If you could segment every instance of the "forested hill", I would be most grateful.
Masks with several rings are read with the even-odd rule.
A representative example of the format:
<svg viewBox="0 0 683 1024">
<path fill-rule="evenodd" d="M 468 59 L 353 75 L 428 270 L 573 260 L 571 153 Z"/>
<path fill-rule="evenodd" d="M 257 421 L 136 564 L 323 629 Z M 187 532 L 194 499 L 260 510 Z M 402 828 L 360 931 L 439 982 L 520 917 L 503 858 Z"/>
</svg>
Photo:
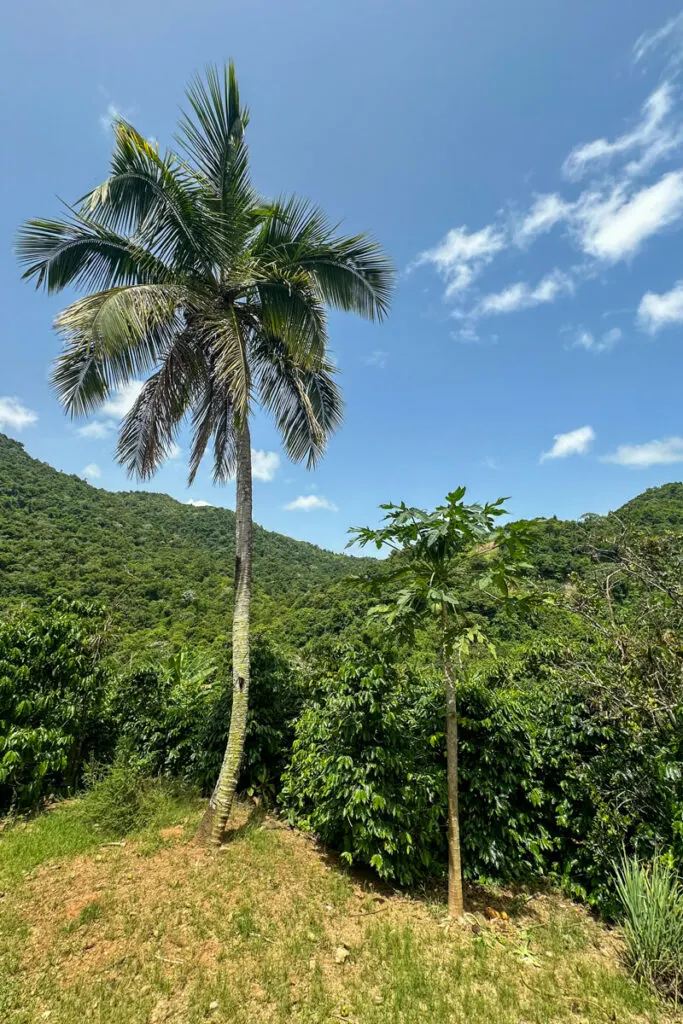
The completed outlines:
<svg viewBox="0 0 683 1024">
<path fill-rule="evenodd" d="M 234 512 L 220 508 L 187 506 L 163 494 L 136 491 L 114 493 L 92 487 L 76 476 L 64 474 L 30 457 L 21 444 L 0 433 L 0 606 L 7 607 L 23 599 L 42 604 L 60 596 L 105 602 L 118 626 L 130 634 L 157 632 L 160 639 L 212 641 L 228 632 L 234 552 Z M 254 526 L 255 617 L 263 623 L 281 603 L 332 582 L 357 569 L 360 561 Z"/>
<path fill-rule="evenodd" d="M 223 643 L 229 634 L 234 547 L 234 513 L 228 509 L 187 506 L 165 495 L 139 491 L 114 493 L 92 487 L 79 478 L 59 472 L 29 456 L 21 444 L 0 433 L 0 612 L 24 600 L 43 605 L 58 596 L 98 601 L 106 605 L 120 634 L 120 647 L 131 650 L 150 641 Z M 338 633 L 364 606 L 358 596 L 335 584 L 361 567 L 361 561 L 255 527 L 254 533 L 255 623 L 274 625 L 297 647 L 321 632 Z M 559 582 L 588 565 L 585 524 L 554 519 L 535 520 L 536 539 L 532 558 L 542 578 Z M 683 483 L 672 483 L 645 491 L 618 510 L 618 516 L 654 533 L 683 528 Z"/>
</svg>

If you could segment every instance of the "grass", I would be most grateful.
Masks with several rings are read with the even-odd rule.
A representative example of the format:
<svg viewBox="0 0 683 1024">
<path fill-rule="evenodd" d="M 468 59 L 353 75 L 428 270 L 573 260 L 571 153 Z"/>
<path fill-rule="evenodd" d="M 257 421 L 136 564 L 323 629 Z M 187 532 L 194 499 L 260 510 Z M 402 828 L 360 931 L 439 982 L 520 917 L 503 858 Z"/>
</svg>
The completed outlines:
<svg viewBox="0 0 683 1024">
<path fill-rule="evenodd" d="M 636 976 L 679 1002 L 683 986 L 683 888 L 674 868 L 660 859 L 655 859 L 652 864 L 642 864 L 635 858 L 624 858 L 616 870 L 617 892 L 625 915 L 624 932 L 627 962 Z"/>
<path fill-rule="evenodd" d="M 83 834 L 79 802 L 0 836 L 0 866 L 5 894 L 0 903 L 0 1020 L 13 1024 L 92 1022 L 99 1024 L 285 1024 L 335 1024 L 490 1024 L 547 1024 L 551 1022 L 642 1024 L 673 1020 L 672 1010 L 630 979 L 619 964 L 620 941 L 578 908 L 550 896 L 538 896 L 524 903 L 491 892 L 476 896 L 510 913 L 511 920 L 488 922 L 477 914 L 464 926 L 448 922 L 443 904 L 410 898 L 345 872 L 301 835 L 268 818 L 255 827 L 239 829 L 220 852 L 199 847 L 191 839 L 202 809 L 196 801 L 165 804 L 164 817 L 121 845 L 105 845 L 96 833 Z"/>
</svg>

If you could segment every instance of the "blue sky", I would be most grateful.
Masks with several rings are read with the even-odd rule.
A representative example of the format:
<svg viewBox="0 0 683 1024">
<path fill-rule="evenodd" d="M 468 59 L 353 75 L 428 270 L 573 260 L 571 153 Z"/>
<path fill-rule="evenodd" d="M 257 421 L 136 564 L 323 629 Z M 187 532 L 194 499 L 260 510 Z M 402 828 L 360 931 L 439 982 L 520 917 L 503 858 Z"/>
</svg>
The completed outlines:
<svg viewBox="0 0 683 1024">
<path fill-rule="evenodd" d="M 368 229 L 382 241 L 400 272 L 391 316 L 380 326 L 332 315 L 331 340 L 347 402 L 345 423 L 315 474 L 287 463 L 269 421 L 258 417 L 254 425 L 255 519 L 268 528 L 340 550 L 348 526 L 376 522 L 378 503 L 394 499 L 430 506 L 462 482 L 478 500 L 510 495 L 515 516 L 606 512 L 643 489 L 683 475 L 683 420 L 680 397 L 683 365 L 683 19 L 679 2 L 498 0 L 347 0 L 343 3 L 121 0 L 116 4 L 28 0 L 5 11 L 0 45 L 1 129 L 0 276 L 3 318 L 0 340 L 0 429 L 22 440 L 30 454 L 111 490 L 133 487 L 113 461 L 114 425 L 129 396 L 117 395 L 93 424 L 71 424 L 47 386 L 48 365 L 59 349 L 50 321 L 71 296 L 46 297 L 21 280 L 12 252 L 13 235 L 23 218 L 57 214 L 57 195 L 72 201 L 107 176 L 111 114 L 120 111 L 144 133 L 169 144 L 186 82 L 208 63 L 235 59 L 243 97 L 253 113 L 249 133 L 255 182 L 266 196 L 293 191 L 309 196 L 352 231 Z M 213 488 L 208 465 L 187 492 L 181 436 L 178 453 L 145 488 L 232 508 L 234 487 Z"/>
</svg>

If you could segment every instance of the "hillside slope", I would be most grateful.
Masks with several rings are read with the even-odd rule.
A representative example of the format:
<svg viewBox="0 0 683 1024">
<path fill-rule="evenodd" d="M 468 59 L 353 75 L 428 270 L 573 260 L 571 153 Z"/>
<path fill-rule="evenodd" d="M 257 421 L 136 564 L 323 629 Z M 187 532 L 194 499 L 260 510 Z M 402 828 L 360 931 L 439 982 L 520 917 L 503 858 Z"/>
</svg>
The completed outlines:
<svg viewBox="0 0 683 1024">
<path fill-rule="evenodd" d="M 187 506 L 165 495 L 145 492 L 110 492 L 92 487 L 79 478 L 59 472 L 29 456 L 21 444 L 0 433 L 0 607 L 14 604 L 21 599 L 43 604 L 59 596 L 106 602 L 117 625 L 128 633 L 153 632 L 161 639 L 213 641 L 217 634 L 228 634 L 234 553 L 234 512 L 220 508 Z M 340 579 L 358 566 L 358 560 L 254 526 L 255 617 L 265 622 L 281 603 Z"/>
<path fill-rule="evenodd" d="M 566 1024 L 670 1024 L 676 1014 L 628 976 L 618 960 L 623 945 L 618 931 L 601 925 L 581 909 L 555 896 L 504 892 L 468 886 L 468 917 L 462 926 L 447 919 L 442 891 L 402 894 L 338 867 L 329 853 L 277 819 L 247 819 L 247 807 L 238 806 L 232 840 L 217 852 L 190 841 L 202 810 L 179 801 L 141 835 L 105 845 L 78 821 L 79 802 L 0 835 L 0 882 L 5 890 L 0 928 L 0 1017 L 15 1024 L 94 1022 L 105 1024 L 402 1024 L 519 1024 L 523 1022 Z M 505 913 L 507 919 L 488 919 L 487 906 Z"/>
<path fill-rule="evenodd" d="M 223 643 L 229 635 L 234 551 L 234 513 L 228 509 L 187 506 L 165 495 L 138 491 L 114 493 L 95 488 L 30 457 L 21 444 L 0 433 L 0 611 L 21 601 L 44 604 L 59 596 L 105 602 L 122 637 L 118 646 L 133 650 L 137 644 L 159 641 Z M 376 562 L 337 554 L 254 526 L 255 622 L 271 624 L 288 643 L 298 648 L 317 635 L 337 635 L 367 607 L 367 601 L 341 584 L 344 577 Z M 536 542 L 531 556 L 542 579 L 557 583 L 589 566 L 586 524 L 553 518 L 534 520 Z M 619 517 L 653 533 L 683 529 L 683 483 L 671 483 L 643 492 L 616 511 Z"/>
</svg>

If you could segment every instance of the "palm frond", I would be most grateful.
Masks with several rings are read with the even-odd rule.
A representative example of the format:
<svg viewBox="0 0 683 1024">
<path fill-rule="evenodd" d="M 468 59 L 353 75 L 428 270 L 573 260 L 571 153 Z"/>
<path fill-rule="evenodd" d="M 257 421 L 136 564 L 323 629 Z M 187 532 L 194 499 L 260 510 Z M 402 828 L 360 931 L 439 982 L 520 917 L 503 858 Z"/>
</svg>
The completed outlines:
<svg viewBox="0 0 683 1024">
<path fill-rule="evenodd" d="M 80 200 L 80 209 L 83 214 L 116 231 L 131 234 L 146 248 L 174 267 L 175 271 L 212 274 L 221 257 L 220 244 L 222 233 L 219 214 L 210 211 L 206 204 L 209 192 L 202 178 L 170 151 L 161 157 L 157 147 L 144 138 L 127 122 L 119 119 L 115 124 L 115 144 L 110 178 Z"/>
<path fill-rule="evenodd" d="M 256 288 L 259 299 L 260 330 L 268 336 L 277 337 L 286 343 L 299 362 L 314 364 L 324 356 L 328 339 L 325 307 L 309 275 L 301 272 L 280 275 L 275 268 L 267 268 L 263 279 L 257 280 Z"/>
<path fill-rule="evenodd" d="M 188 485 L 193 483 L 211 437 L 214 436 L 214 458 L 213 481 L 222 483 L 232 478 L 236 470 L 236 443 L 234 425 L 234 414 L 228 391 L 218 383 L 214 373 L 207 367 L 205 385 L 198 395 L 193 409 L 192 424 L 192 445 L 190 455 Z"/>
<path fill-rule="evenodd" d="M 115 286 L 164 280 L 172 277 L 170 268 L 152 254 L 118 233 L 95 221 L 73 213 L 67 220 L 30 220 L 21 227 L 17 236 L 16 249 L 19 261 L 27 267 L 22 278 L 35 280 L 36 287 L 46 286 L 48 293 L 54 293 L 73 283 L 88 289 L 105 290 Z"/>
<path fill-rule="evenodd" d="M 322 299 L 333 307 L 357 313 L 369 319 L 381 319 L 387 314 L 394 283 L 394 268 L 380 245 L 367 235 L 336 236 L 336 227 L 330 223 L 320 209 L 304 200 L 293 197 L 275 202 L 262 211 L 262 224 L 253 246 L 254 253 L 264 264 L 273 263 L 283 274 L 303 271 L 314 280 Z"/>
<path fill-rule="evenodd" d="M 251 373 L 247 349 L 247 340 L 234 305 L 220 311 L 204 315 L 195 329 L 198 340 L 211 363 L 212 372 L 218 385 L 225 389 L 230 398 L 234 416 L 239 423 L 248 418 L 251 392 Z"/>
<path fill-rule="evenodd" d="M 247 148 L 244 141 L 244 130 L 248 122 L 248 112 L 240 106 L 239 90 L 232 61 L 221 73 L 216 66 L 208 66 L 204 78 L 197 76 L 187 91 L 191 112 L 182 114 L 178 141 L 209 185 L 213 196 L 214 206 L 223 216 L 224 243 L 232 252 L 234 258 L 242 249 L 257 220 L 254 214 L 255 194 L 250 180 Z"/>
<path fill-rule="evenodd" d="M 149 479 L 169 455 L 179 426 L 197 394 L 204 386 L 204 363 L 185 331 L 177 339 L 166 356 L 160 369 L 146 381 L 132 408 L 123 420 L 117 447 L 117 458 L 130 474 L 143 479 Z"/>
<path fill-rule="evenodd" d="M 254 344 L 253 355 L 256 379 L 262 404 L 273 415 L 289 457 L 296 462 L 306 459 L 309 468 L 314 467 L 325 452 L 329 437 L 340 424 L 343 416 L 343 403 L 340 391 L 334 379 L 335 367 L 328 359 L 322 359 L 314 366 L 298 364 L 287 345 L 279 339 L 263 336 Z"/>
<path fill-rule="evenodd" d="M 111 289 L 89 295 L 67 307 L 56 319 L 55 326 L 65 339 L 65 348 L 55 361 L 51 379 L 54 388 L 67 411 L 74 415 L 85 414 L 94 410 L 110 392 L 117 389 L 131 379 L 149 372 L 172 346 L 183 325 L 182 310 L 186 308 L 187 291 L 179 286 L 141 284 Z"/>
</svg>

